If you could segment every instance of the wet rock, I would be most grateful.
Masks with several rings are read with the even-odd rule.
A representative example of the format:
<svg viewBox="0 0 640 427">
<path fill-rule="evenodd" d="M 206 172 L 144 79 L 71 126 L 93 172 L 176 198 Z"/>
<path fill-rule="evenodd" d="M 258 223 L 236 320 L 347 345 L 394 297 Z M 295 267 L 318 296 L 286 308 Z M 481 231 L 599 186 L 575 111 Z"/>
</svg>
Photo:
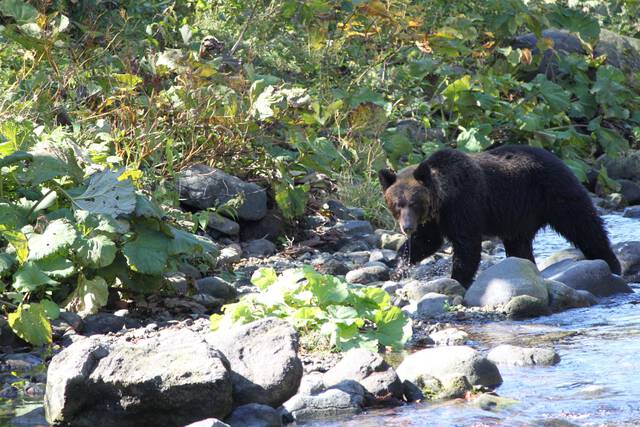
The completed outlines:
<svg viewBox="0 0 640 427">
<path fill-rule="evenodd" d="M 550 310 L 548 304 L 548 299 L 547 301 L 528 295 L 521 295 L 514 297 L 504 306 L 504 310 L 508 317 L 514 319 L 524 319 L 549 314 Z"/>
<path fill-rule="evenodd" d="M 418 280 L 413 280 L 407 283 L 403 288 L 404 291 L 408 299 L 412 301 L 418 301 L 425 295 L 429 293 L 434 293 L 443 294 L 452 297 L 459 295 L 464 297 L 466 289 L 459 284 L 456 280 L 448 278 L 441 278 L 426 282 Z"/>
<path fill-rule="evenodd" d="M 83 327 L 82 334 L 88 336 L 99 334 L 106 334 L 110 332 L 117 332 L 123 329 L 139 328 L 141 325 L 139 321 L 127 317 L 119 316 L 109 313 L 99 313 L 88 316 L 83 319 Z"/>
<path fill-rule="evenodd" d="M 230 236 L 237 236 L 240 231 L 240 226 L 238 223 L 219 214 L 214 212 L 209 214 L 208 222 L 207 224 L 208 228 L 215 230 L 223 234 Z"/>
<path fill-rule="evenodd" d="M 8 384 L 4 384 L 0 389 L 0 398 L 3 399 L 14 399 L 18 397 L 18 389 L 15 387 Z"/>
<path fill-rule="evenodd" d="M 403 307 L 403 310 L 411 314 L 414 319 L 426 319 L 436 317 L 446 312 L 445 306 L 450 303 L 450 298 L 446 295 L 435 293 L 428 293 L 422 297 L 419 301 Z"/>
<path fill-rule="evenodd" d="M 589 291 L 584 291 L 576 290 L 560 282 L 553 280 L 545 280 L 549 294 L 549 307 L 551 311 L 558 312 L 573 308 L 589 307 L 597 303 L 596 298 Z"/>
<path fill-rule="evenodd" d="M 365 392 L 364 388 L 354 381 L 345 381 L 327 390 L 315 395 L 306 395 L 298 394 L 283 404 L 284 408 L 290 413 L 297 422 L 302 422 L 325 418 L 344 417 L 360 413 L 364 407 L 365 401 Z"/>
<path fill-rule="evenodd" d="M 243 253 L 240 244 L 231 244 L 226 247 L 221 249 L 217 260 L 219 265 L 227 265 L 235 263 L 241 260 Z"/>
<path fill-rule="evenodd" d="M 420 387 L 413 383 L 408 380 L 403 381 L 403 386 L 404 396 L 406 401 L 411 403 L 412 402 L 422 401 L 425 397 Z"/>
<path fill-rule="evenodd" d="M 370 222 L 361 220 L 348 220 L 346 221 L 338 221 L 335 226 L 332 227 L 332 229 L 341 234 L 347 237 L 359 237 L 364 235 L 373 234 L 374 230 Z"/>
<path fill-rule="evenodd" d="M 184 427 L 230 427 L 229 425 L 217 419 L 213 418 L 209 418 L 204 420 L 203 420 L 192 423 Z"/>
<path fill-rule="evenodd" d="M 618 293 L 630 293 L 632 291 L 621 277 L 612 274 L 608 265 L 604 260 L 592 260 L 574 261 L 566 260 L 550 266 L 542 272 L 543 276 L 548 279 L 555 280 L 575 289 L 588 291 L 597 296 L 608 296 Z"/>
<path fill-rule="evenodd" d="M 285 226 L 286 222 L 281 212 L 277 209 L 273 209 L 268 211 L 265 217 L 258 221 L 243 221 L 241 225 L 240 236 L 243 241 L 246 241 L 258 239 L 266 239 L 274 242 L 285 233 Z"/>
<path fill-rule="evenodd" d="M 280 413 L 270 406 L 254 403 L 238 406 L 225 421 L 230 427 L 280 427 L 283 425 Z"/>
<path fill-rule="evenodd" d="M 450 375 L 458 374 L 466 376 L 472 385 L 482 385 L 488 387 L 499 386 L 502 382 L 502 378 L 495 364 L 483 357 L 475 350 L 467 346 L 445 346 L 421 350 L 408 356 L 397 369 L 398 375 L 402 381 L 407 380 L 415 384 L 425 377 L 433 377 L 444 383 Z"/>
<path fill-rule="evenodd" d="M 397 252 L 389 249 L 373 249 L 370 255 L 369 262 L 381 262 L 387 265 L 393 265 L 397 260 L 398 256 Z"/>
<path fill-rule="evenodd" d="M 622 278 L 629 282 L 640 282 L 640 241 L 629 241 L 631 242 L 626 242 L 615 244 L 612 248 L 620 263 Z"/>
<path fill-rule="evenodd" d="M 457 374 L 453 374 L 446 377 L 441 382 L 441 388 L 434 397 L 437 399 L 455 399 L 464 397 L 467 392 L 472 390 L 473 388 L 466 376 Z"/>
<path fill-rule="evenodd" d="M 447 328 L 431 334 L 428 337 L 432 339 L 436 346 L 456 346 L 465 344 L 469 337 L 467 333 L 461 330 L 454 328 Z"/>
<path fill-rule="evenodd" d="M 628 205 L 636 205 L 640 203 L 640 185 L 639 185 L 632 181 L 624 179 L 619 179 L 617 182 L 621 185 L 620 192 Z"/>
<path fill-rule="evenodd" d="M 514 297 L 525 295 L 540 299 L 545 305 L 548 301 L 548 293 L 542 277 L 535 265 L 531 261 L 518 258 L 510 257 L 480 273 L 465 295 L 465 303 L 469 306 L 494 306 L 506 304 Z"/>
<path fill-rule="evenodd" d="M 553 348 L 539 347 L 521 347 L 504 344 L 494 348 L 488 353 L 487 358 L 498 365 L 515 366 L 549 366 L 554 365 L 560 362 L 560 357 Z"/>
<path fill-rule="evenodd" d="M 242 244 L 243 248 L 245 257 L 264 257 L 272 255 L 276 253 L 277 249 L 276 245 L 272 242 L 266 239 L 259 239 L 251 241 Z"/>
<path fill-rule="evenodd" d="M 632 206 L 625 209 L 623 213 L 623 216 L 629 218 L 640 218 L 640 206 Z"/>
<path fill-rule="evenodd" d="M 227 360 L 199 335 L 187 329 L 162 331 L 150 337 L 133 340 L 127 335 L 120 337 L 95 336 L 75 343 L 54 356 L 49 367 L 45 401 L 46 418 L 50 423 L 83 426 L 137 426 L 144 425 L 167 426 L 183 425 L 206 418 L 223 418 L 231 411 L 232 399 L 232 386 Z"/>
<path fill-rule="evenodd" d="M 548 267 L 561 261 L 568 260 L 575 261 L 584 260 L 585 258 L 582 252 L 578 249 L 574 248 L 570 248 L 556 252 L 548 257 L 541 260 L 537 262 L 537 266 L 540 271 L 542 271 Z"/>
<path fill-rule="evenodd" d="M 242 204 L 237 210 L 238 217 L 244 220 L 257 221 L 264 217 L 267 212 L 267 195 L 264 189 L 253 183 L 247 183 L 238 178 L 206 165 L 199 164 L 192 166 L 186 170 L 178 181 L 178 187 L 181 200 L 185 205 L 202 210 L 227 202 L 241 194 L 244 200 Z"/>
<path fill-rule="evenodd" d="M 507 398 L 499 396 L 489 393 L 483 393 L 476 398 L 473 403 L 480 408 L 486 411 L 501 411 L 517 403 L 517 400 Z"/>
<path fill-rule="evenodd" d="M 380 248 L 384 249 L 388 249 L 396 251 L 399 251 L 400 249 L 406 241 L 406 235 L 392 231 L 387 230 L 377 229 L 375 232 L 379 239 Z"/>
<path fill-rule="evenodd" d="M 364 284 L 368 284 L 374 282 L 384 281 L 389 279 L 389 270 L 386 266 L 382 265 L 372 265 L 374 266 L 369 266 L 350 271 L 346 275 L 346 280 L 350 283 Z"/>
<path fill-rule="evenodd" d="M 234 404 L 239 405 L 250 403 L 259 403 L 277 407 L 295 394 L 299 386 L 303 373 L 302 364 L 297 354 L 298 348 L 298 334 L 287 322 L 272 318 L 260 320 L 225 331 L 218 331 L 207 335 L 207 341 L 222 352 L 230 363 Z"/>
<path fill-rule="evenodd" d="M 373 398 L 373 403 L 377 403 L 394 401 L 400 401 L 403 396 L 403 387 L 395 371 L 380 355 L 364 349 L 352 349 L 346 353 L 340 362 L 324 374 L 323 381 L 326 387 L 332 387 L 346 380 L 354 380 L 361 384 L 365 389 Z"/>
<path fill-rule="evenodd" d="M 196 281 L 196 285 L 197 291 L 223 300 L 230 301 L 236 299 L 238 295 L 237 290 L 232 285 L 220 278 L 211 276 L 200 279 Z"/>
</svg>

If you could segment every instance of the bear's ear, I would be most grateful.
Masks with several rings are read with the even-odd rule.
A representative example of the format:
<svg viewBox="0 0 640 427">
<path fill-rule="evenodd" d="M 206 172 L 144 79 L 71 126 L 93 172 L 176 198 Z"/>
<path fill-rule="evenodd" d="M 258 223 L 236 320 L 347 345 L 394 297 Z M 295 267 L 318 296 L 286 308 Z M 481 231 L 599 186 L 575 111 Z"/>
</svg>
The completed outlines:
<svg viewBox="0 0 640 427">
<path fill-rule="evenodd" d="M 383 190 L 384 191 L 395 183 L 396 179 L 396 175 L 395 172 L 390 169 L 381 169 L 378 173 L 379 180 Z"/>
<path fill-rule="evenodd" d="M 431 172 L 430 168 L 426 161 L 422 161 L 416 168 L 413 173 L 414 178 L 421 183 L 426 186 L 430 185 L 432 181 Z"/>
</svg>

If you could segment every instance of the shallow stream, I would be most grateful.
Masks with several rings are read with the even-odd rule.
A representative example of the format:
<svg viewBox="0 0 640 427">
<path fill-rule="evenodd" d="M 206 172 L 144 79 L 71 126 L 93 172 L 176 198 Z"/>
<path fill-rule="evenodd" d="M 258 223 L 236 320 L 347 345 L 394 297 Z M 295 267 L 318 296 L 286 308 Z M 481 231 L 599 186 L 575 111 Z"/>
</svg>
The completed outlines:
<svg viewBox="0 0 640 427">
<path fill-rule="evenodd" d="M 640 426 L 640 285 L 636 285 L 634 294 L 619 295 L 604 300 L 594 307 L 572 310 L 527 321 L 508 321 L 471 325 L 463 328 L 469 333 L 474 346 L 482 351 L 503 343 L 527 346 L 553 345 L 561 356 L 561 363 L 551 367 L 524 367 L 512 368 L 500 367 L 504 382 L 496 391 L 501 396 L 518 401 L 500 410 L 484 410 L 472 401 L 459 400 L 440 403 L 423 403 L 385 410 L 377 410 L 345 420 L 309 424 L 315 426 L 488 426 Z M 615 215 L 604 216 L 612 243 L 640 240 L 640 221 Z M 537 235 L 534 245 L 536 258 L 540 259 L 570 246 L 565 240 L 550 230 L 543 230 Z"/>
</svg>

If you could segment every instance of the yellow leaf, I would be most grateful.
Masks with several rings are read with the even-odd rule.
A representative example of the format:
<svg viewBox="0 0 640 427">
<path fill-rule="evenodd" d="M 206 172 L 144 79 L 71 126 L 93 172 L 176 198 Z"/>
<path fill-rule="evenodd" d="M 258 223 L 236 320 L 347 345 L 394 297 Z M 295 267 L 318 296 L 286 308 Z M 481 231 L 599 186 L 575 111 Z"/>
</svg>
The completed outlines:
<svg viewBox="0 0 640 427">
<path fill-rule="evenodd" d="M 131 169 L 133 170 L 128 170 L 123 173 L 118 177 L 118 181 L 123 181 L 129 178 L 131 178 L 131 180 L 135 182 L 142 178 L 143 174 L 142 170 L 136 169 Z"/>
<path fill-rule="evenodd" d="M 422 22 L 421 21 L 413 20 L 409 20 L 407 24 L 408 27 L 411 28 L 416 28 L 421 26 L 422 24 Z"/>
<path fill-rule="evenodd" d="M 373 0 L 360 6 L 360 10 L 365 14 L 372 16 L 377 16 L 390 19 L 391 17 L 388 12 L 384 4 L 379 0 Z"/>
<path fill-rule="evenodd" d="M 531 64 L 532 60 L 532 53 L 531 49 L 526 48 L 522 48 L 521 51 L 520 61 L 525 64 L 527 65 Z"/>
</svg>

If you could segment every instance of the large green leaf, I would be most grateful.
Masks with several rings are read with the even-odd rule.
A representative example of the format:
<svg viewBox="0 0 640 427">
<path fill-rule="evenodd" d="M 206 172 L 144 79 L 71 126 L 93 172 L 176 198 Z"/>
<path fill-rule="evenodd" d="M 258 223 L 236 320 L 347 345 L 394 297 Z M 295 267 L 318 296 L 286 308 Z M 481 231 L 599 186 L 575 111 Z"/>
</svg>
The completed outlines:
<svg viewBox="0 0 640 427">
<path fill-rule="evenodd" d="M 578 9 L 572 9 L 562 6 L 557 6 L 553 12 L 547 15 L 550 24 L 558 28 L 566 29 L 572 32 L 578 33 L 583 40 L 589 43 L 594 44 L 598 41 L 600 32 L 600 26 L 597 19 Z"/>
<path fill-rule="evenodd" d="M 55 254 L 34 262 L 43 273 L 52 278 L 57 279 L 62 279 L 67 278 L 76 273 L 75 265 L 68 259 L 61 255 L 55 255 Z"/>
<path fill-rule="evenodd" d="M 379 310 L 376 314 L 374 319 L 376 326 L 375 336 L 382 345 L 400 348 L 408 341 L 412 334 L 412 323 L 404 312 L 399 307 L 393 306 L 385 310 Z"/>
<path fill-rule="evenodd" d="M 135 189 L 130 179 L 120 180 L 118 179 L 121 174 L 110 170 L 96 173 L 91 176 L 87 189 L 83 194 L 73 198 L 74 205 L 79 208 L 93 213 L 106 214 L 115 217 L 132 213 L 136 207 L 136 198 Z"/>
<path fill-rule="evenodd" d="M 20 337 L 31 344 L 38 346 L 48 344 L 52 342 L 52 331 L 45 307 L 37 303 L 31 303 L 28 307 L 21 304 L 18 308 L 16 312 L 8 314 L 8 322 L 13 331 Z"/>
<path fill-rule="evenodd" d="M 0 253 L 0 278 L 8 276 L 12 271 L 16 263 L 16 259 L 13 255 L 6 253 Z"/>
<path fill-rule="evenodd" d="M 35 263 L 30 261 L 26 263 L 15 273 L 13 287 L 17 292 L 25 292 L 34 291 L 44 285 L 54 285 L 58 283 L 45 274 Z"/>
<path fill-rule="evenodd" d="M 124 244 L 123 251 L 128 263 L 132 270 L 144 274 L 159 275 L 163 273 L 168 260 L 169 239 L 164 233 L 146 228 L 136 229 L 136 235 L 135 239 Z"/>
<path fill-rule="evenodd" d="M 108 285 L 102 277 L 96 276 L 90 280 L 86 278 L 82 273 L 78 277 L 77 287 L 65 302 L 65 305 L 68 310 L 88 315 L 97 313 L 99 309 L 107 304 L 108 296 Z"/>
<path fill-rule="evenodd" d="M 168 253 L 171 255 L 207 253 L 217 257 L 218 252 L 218 248 L 216 244 L 208 238 L 200 236 L 172 227 L 170 229 L 174 239 L 170 239 L 168 243 Z"/>
<path fill-rule="evenodd" d="M 67 249 L 74 243 L 77 237 L 77 233 L 74 227 L 66 219 L 60 219 L 49 222 L 43 234 L 38 234 L 34 233 L 29 236 L 29 260 L 38 260 L 49 256 L 56 253 L 66 253 Z"/>
<path fill-rule="evenodd" d="M 252 274 L 251 283 L 256 286 L 261 290 L 265 290 L 277 280 L 277 275 L 276 271 L 272 268 L 260 268 Z"/>
<path fill-rule="evenodd" d="M 3 224 L 0 224 L 0 234 L 4 239 L 8 241 L 11 246 L 15 249 L 17 257 L 20 262 L 24 262 L 28 259 L 29 255 L 29 245 L 28 240 L 26 236 L 22 231 L 14 230 L 10 230 L 6 228 Z"/>
<path fill-rule="evenodd" d="M 20 24 L 34 22 L 38 16 L 38 11 L 32 6 L 22 0 L 0 0 L 0 11 L 3 15 L 12 17 Z"/>
<path fill-rule="evenodd" d="M 114 260 L 117 250 L 115 243 L 107 237 L 103 235 L 98 235 L 90 238 L 82 237 L 78 238 L 74 247 L 77 255 L 84 265 L 94 268 L 104 267 L 112 263 Z"/>
<path fill-rule="evenodd" d="M 570 98 L 568 93 L 559 85 L 547 79 L 545 75 L 539 74 L 533 81 L 536 85 L 539 94 L 552 109 L 557 112 L 567 112 L 570 106 Z"/>
</svg>

